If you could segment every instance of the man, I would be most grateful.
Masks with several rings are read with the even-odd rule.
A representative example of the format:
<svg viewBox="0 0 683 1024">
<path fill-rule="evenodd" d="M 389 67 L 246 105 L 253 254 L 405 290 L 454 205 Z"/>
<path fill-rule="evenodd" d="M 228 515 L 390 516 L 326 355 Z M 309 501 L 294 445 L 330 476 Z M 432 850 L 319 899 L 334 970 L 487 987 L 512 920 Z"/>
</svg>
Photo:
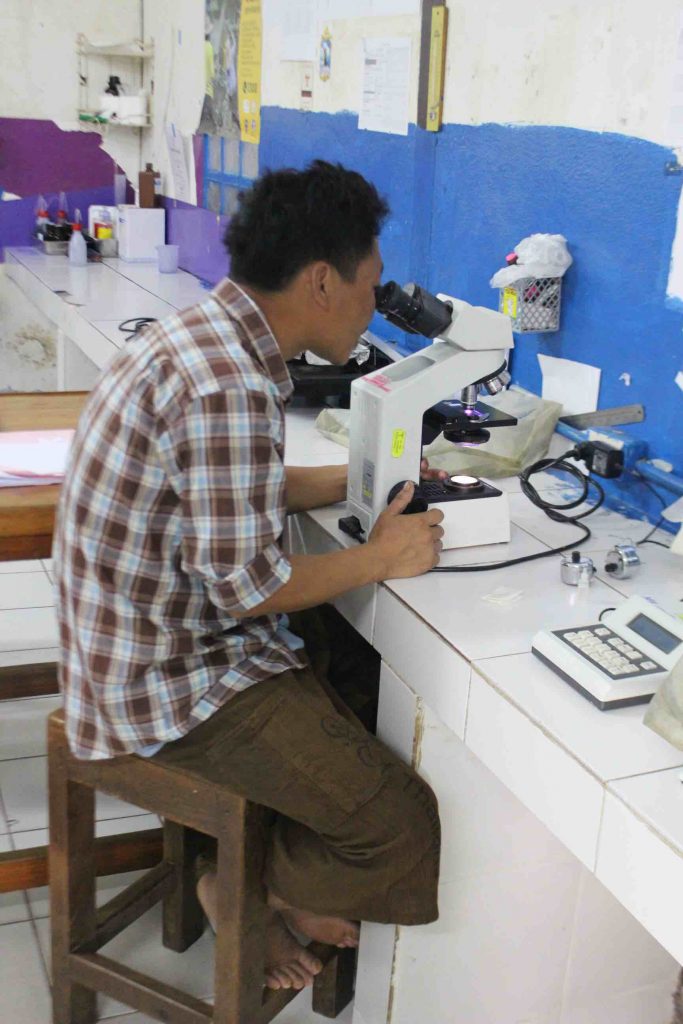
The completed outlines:
<svg viewBox="0 0 683 1024">
<path fill-rule="evenodd" d="M 418 575 L 437 563 L 443 534 L 440 511 L 401 516 L 413 493 L 409 484 L 380 517 L 366 544 L 324 555 L 286 555 L 281 545 L 286 514 L 343 500 L 346 487 L 345 468 L 284 468 L 284 404 L 293 389 L 284 361 L 307 349 L 334 363 L 344 364 L 372 315 L 382 267 L 376 236 L 389 209 L 373 187 L 355 172 L 317 160 L 307 170 L 267 173 L 243 196 L 226 234 L 232 272 L 205 301 L 152 327 L 122 351 L 96 385 L 79 424 L 61 500 L 55 547 L 66 729 L 75 756 L 90 759 L 135 754 L 178 765 L 224 785 L 277 813 L 265 867 L 269 912 L 265 983 L 272 988 L 306 986 L 322 966 L 294 937 L 294 933 L 344 946 L 357 944 L 359 919 L 412 924 L 435 920 L 440 840 L 436 800 L 427 786 L 361 726 L 312 669 L 281 614 L 313 607 L 355 587 L 386 579 Z M 200 879 L 199 894 L 210 921 L 215 913 L 215 871 Z"/>
</svg>

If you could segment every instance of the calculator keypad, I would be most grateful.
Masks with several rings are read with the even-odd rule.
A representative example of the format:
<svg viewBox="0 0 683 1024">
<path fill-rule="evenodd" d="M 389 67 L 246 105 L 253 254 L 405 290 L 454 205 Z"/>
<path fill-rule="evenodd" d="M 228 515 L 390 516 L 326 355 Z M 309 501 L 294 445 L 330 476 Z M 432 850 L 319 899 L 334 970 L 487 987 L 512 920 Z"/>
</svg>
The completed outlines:
<svg viewBox="0 0 683 1024">
<path fill-rule="evenodd" d="M 563 629 L 552 632 L 570 647 L 612 678 L 632 678 L 665 671 L 662 667 L 603 624 L 597 624 L 577 629 Z"/>
</svg>

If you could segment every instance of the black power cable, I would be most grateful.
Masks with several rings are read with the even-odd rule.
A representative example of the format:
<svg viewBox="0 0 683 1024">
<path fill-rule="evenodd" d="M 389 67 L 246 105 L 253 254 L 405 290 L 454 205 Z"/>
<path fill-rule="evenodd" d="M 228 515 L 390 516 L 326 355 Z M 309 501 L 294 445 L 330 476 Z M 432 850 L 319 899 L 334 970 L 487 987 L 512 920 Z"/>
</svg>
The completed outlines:
<svg viewBox="0 0 683 1024">
<path fill-rule="evenodd" d="M 157 318 L 145 317 L 134 317 L 123 321 L 119 324 L 118 329 L 123 332 L 130 335 L 129 341 L 146 326 L 149 324 L 156 322 Z"/>
<path fill-rule="evenodd" d="M 584 536 L 579 540 L 545 551 L 499 562 L 460 566 L 437 566 L 429 572 L 469 572 L 488 571 L 524 563 L 557 554 L 578 547 L 591 537 L 591 531 L 581 520 L 594 513 L 605 501 L 605 493 L 600 484 L 566 459 L 579 457 L 579 451 L 575 448 L 554 459 L 542 459 L 528 467 L 519 474 L 522 491 L 531 502 L 539 508 L 553 521 L 577 526 L 584 532 Z M 529 479 L 535 474 L 552 468 L 568 473 L 578 481 L 581 487 L 581 492 L 578 498 L 570 502 L 554 503 L 543 499 Z M 576 508 L 587 499 L 591 485 L 597 492 L 597 500 L 588 510 L 572 516 L 564 514 L 569 510 Z"/>
</svg>

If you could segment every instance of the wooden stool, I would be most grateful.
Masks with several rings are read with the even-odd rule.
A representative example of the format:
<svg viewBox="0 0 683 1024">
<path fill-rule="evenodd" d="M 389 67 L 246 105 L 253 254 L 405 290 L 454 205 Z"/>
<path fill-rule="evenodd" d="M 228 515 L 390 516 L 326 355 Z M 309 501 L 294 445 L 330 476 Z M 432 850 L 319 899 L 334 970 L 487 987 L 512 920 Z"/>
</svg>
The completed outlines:
<svg viewBox="0 0 683 1024">
<path fill-rule="evenodd" d="M 50 831 L 49 869 L 51 897 L 53 1024 L 95 1024 L 98 991 L 168 1024 L 266 1024 L 298 993 L 294 990 L 265 990 L 264 983 L 265 900 L 261 878 L 264 853 L 263 810 L 217 785 L 134 755 L 103 761 L 79 761 L 70 754 L 64 732 L 63 713 L 58 710 L 48 720 Z M 213 1006 L 99 954 L 97 950 L 163 898 L 163 945 L 181 953 L 203 933 L 204 918 L 195 894 L 194 859 L 207 835 L 217 839 L 218 902 L 215 959 L 215 1000 Z M 104 906 L 96 910 L 94 841 L 96 789 L 132 803 L 164 818 L 164 860 Z M 356 951 L 315 944 L 309 948 L 326 964 L 314 983 L 313 1009 L 334 1018 L 352 998 Z"/>
</svg>

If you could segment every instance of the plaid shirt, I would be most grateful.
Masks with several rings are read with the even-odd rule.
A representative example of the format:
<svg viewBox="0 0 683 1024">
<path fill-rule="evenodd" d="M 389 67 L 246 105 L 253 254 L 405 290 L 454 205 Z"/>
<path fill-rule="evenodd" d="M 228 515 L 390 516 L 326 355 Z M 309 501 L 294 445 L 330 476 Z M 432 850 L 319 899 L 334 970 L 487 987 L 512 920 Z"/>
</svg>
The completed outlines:
<svg viewBox="0 0 683 1024">
<path fill-rule="evenodd" d="M 292 570 L 281 545 L 285 517 L 284 402 L 293 391 L 288 371 L 270 328 L 254 302 L 226 278 L 205 301 L 152 326 L 122 350 L 99 379 L 79 422 L 60 499 L 54 549 L 61 650 L 60 676 L 69 743 L 76 757 L 93 760 L 131 752 L 148 753 L 188 732 L 238 692 L 266 678 L 302 664 L 283 637 L 277 615 L 235 618 L 264 601 L 288 581 Z"/>
</svg>

